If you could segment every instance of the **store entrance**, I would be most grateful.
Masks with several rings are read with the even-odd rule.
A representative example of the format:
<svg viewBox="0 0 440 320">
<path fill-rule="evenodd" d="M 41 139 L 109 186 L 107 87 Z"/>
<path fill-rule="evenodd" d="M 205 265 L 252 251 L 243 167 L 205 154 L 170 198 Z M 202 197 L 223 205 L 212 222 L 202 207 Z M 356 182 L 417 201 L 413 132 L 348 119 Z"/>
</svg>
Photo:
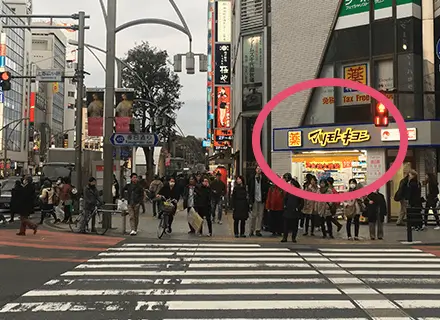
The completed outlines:
<svg viewBox="0 0 440 320">
<path fill-rule="evenodd" d="M 400 203 L 395 201 L 394 200 L 394 196 L 397 191 L 399 187 L 400 182 L 408 171 L 412 168 L 416 168 L 416 164 L 413 150 L 408 150 L 406 157 L 402 165 L 392 179 L 388 184 L 388 192 L 389 215 L 389 220 L 396 220 L 399 214 L 400 210 Z M 395 160 L 398 150 L 387 150 L 387 170 L 391 167 Z"/>
</svg>

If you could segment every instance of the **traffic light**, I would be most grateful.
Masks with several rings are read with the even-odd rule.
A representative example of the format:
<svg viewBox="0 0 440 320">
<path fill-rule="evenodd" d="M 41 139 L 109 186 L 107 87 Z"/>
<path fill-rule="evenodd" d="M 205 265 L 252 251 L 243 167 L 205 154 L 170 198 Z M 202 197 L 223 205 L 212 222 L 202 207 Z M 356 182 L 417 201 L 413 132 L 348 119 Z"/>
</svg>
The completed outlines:
<svg viewBox="0 0 440 320">
<path fill-rule="evenodd" d="M 11 77 L 11 73 L 7 71 L 0 73 L 0 85 L 3 91 L 7 91 L 11 90 L 11 81 L 10 83 Z"/>
<path fill-rule="evenodd" d="M 388 127 L 389 123 L 389 115 L 388 111 L 384 105 L 385 104 L 379 103 L 376 104 L 376 105 L 374 117 L 374 125 L 377 127 Z"/>
</svg>

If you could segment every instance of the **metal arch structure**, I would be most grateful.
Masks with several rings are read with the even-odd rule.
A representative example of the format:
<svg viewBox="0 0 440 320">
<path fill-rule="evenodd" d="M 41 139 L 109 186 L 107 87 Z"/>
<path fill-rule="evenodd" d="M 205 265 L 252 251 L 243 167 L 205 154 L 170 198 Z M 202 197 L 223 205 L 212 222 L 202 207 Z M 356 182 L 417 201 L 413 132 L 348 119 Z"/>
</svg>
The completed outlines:
<svg viewBox="0 0 440 320">
<path fill-rule="evenodd" d="M 190 32 L 187 28 L 186 28 L 174 22 L 168 20 L 155 18 L 141 18 L 143 19 L 138 19 L 127 22 L 117 27 L 115 30 L 116 33 L 120 32 L 128 28 L 139 25 L 146 24 L 156 24 L 170 27 L 183 33 L 187 35 L 190 43 L 190 50 L 191 52 L 192 36 Z"/>
</svg>

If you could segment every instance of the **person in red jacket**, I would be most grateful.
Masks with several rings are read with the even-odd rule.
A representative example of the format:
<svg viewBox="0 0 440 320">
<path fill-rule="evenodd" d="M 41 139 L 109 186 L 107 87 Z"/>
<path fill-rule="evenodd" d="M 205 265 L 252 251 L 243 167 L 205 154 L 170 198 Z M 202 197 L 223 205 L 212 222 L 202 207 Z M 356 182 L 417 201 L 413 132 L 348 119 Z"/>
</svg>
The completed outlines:
<svg viewBox="0 0 440 320">
<path fill-rule="evenodd" d="M 273 236 L 278 236 L 282 235 L 283 225 L 284 196 L 285 194 L 283 190 L 274 184 L 273 183 L 269 189 L 266 201 L 266 210 L 268 210 L 270 219 L 270 228 Z"/>
<path fill-rule="evenodd" d="M 343 225 L 337 220 L 336 214 L 336 210 L 339 206 L 341 204 L 337 203 L 334 203 L 335 208 L 335 212 L 333 213 L 332 214 L 332 222 L 337 228 L 337 232 L 338 232 L 342 229 Z M 333 194 L 338 194 L 338 191 L 334 188 L 333 183 L 334 185 L 334 179 L 331 177 L 327 178 L 327 180 L 329 184 L 329 186 Z"/>
</svg>

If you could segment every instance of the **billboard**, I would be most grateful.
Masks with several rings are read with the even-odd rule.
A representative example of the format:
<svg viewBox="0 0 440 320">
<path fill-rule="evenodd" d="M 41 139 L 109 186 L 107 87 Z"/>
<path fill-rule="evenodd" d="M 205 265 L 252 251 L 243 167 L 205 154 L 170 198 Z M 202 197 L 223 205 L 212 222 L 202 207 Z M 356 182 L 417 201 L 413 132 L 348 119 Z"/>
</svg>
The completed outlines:
<svg viewBox="0 0 440 320">
<path fill-rule="evenodd" d="M 132 120 L 133 116 L 133 103 L 135 95 L 134 89 L 125 89 L 117 88 L 115 91 L 115 132 L 120 133 L 130 133 L 130 124 Z"/>
<path fill-rule="evenodd" d="M 216 88 L 216 129 L 230 129 L 230 124 L 231 94 L 230 87 L 220 86 Z"/>
<path fill-rule="evenodd" d="M 215 46 L 215 85 L 231 85 L 231 44 L 222 44 L 216 43 Z"/>
<path fill-rule="evenodd" d="M 86 91 L 87 120 L 88 136 L 93 137 L 103 136 L 103 123 L 104 101 L 104 94 L 105 90 L 97 88 L 88 88 Z"/>
</svg>

